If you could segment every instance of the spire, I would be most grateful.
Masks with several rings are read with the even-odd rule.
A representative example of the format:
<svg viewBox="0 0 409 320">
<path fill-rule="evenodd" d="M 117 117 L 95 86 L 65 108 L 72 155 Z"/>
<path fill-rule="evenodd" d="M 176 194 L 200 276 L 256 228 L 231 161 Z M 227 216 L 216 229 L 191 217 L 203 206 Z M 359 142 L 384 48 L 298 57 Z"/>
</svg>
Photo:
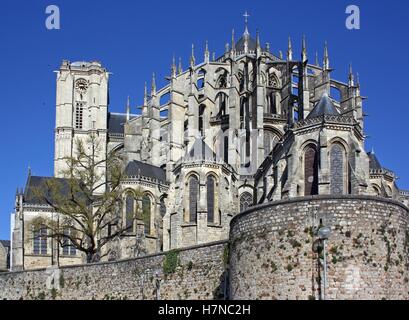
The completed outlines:
<svg viewBox="0 0 409 320">
<path fill-rule="evenodd" d="M 292 54 L 293 56 L 292 48 L 291 37 L 289 37 L 288 44 L 287 59 L 288 61 L 292 61 L 292 57 L 293 59 Z"/>
<path fill-rule="evenodd" d="M 231 52 L 235 52 L 235 34 L 234 29 L 232 29 L 232 33 L 231 44 Z"/>
<path fill-rule="evenodd" d="M 306 40 L 305 35 L 303 35 L 302 42 L 302 62 L 306 62 L 308 58 L 307 57 Z"/>
<path fill-rule="evenodd" d="M 260 38 L 260 33 L 258 29 L 257 28 L 256 35 L 256 47 L 255 52 L 256 50 L 257 55 L 261 55 L 262 51 L 261 49 Z"/>
<path fill-rule="evenodd" d="M 151 96 L 157 95 L 156 94 L 156 86 L 155 73 L 153 73 L 152 76 L 151 91 Z"/>
<path fill-rule="evenodd" d="M 195 65 L 195 61 L 194 50 L 194 44 L 192 44 L 192 51 L 190 59 L 190 65 L 192 69 Z"/>
<path fill-rule="evenodd" d="M 179 63 L 178 70 L 178 74 L 181 74 L 183 72 L 182 65 L 182 60 L 180 56 L 179 59 Z"/>
<path fill-rule="evenodd" d="M 316 52 L 315 59 L 315 64 L 318 68 L 320 65 L 319 63 L 318 52 Z"/>
<path fill-rule="evenodd" d="M 32 173 L 31 167 L 29 164 L 28 169 L 28 177 L 31 177 Z"/>
<path fill-rule="evenodd" d="M 209 62 L 210 58 L 210 56 L 208 46 L 208 42 L 206 39 L 205 45 L 205 49 L 204 58 L 205 62 Z"/>
<path fill-rule="evenodd" d="M 175 55 L 173 54 L 172 62 L 171 71 L 171 77 L 176 77 L 176 68 Z"/>
<path fill-rule="evenodd" d="M 144 87 L 144 106 L 147 106 L 148 102 L 148 96 L 147 87 L 147 83 L 145 80 Z"/>
<path fill-rule="evenodd" d="M 350 63 L 349 68 L 348 83 L 349 87 L 353 87 L 354 85 L 354 77 L 352 69 L 352 63 L 351 65 Z"/>
<path fill-rule="evenodd" d="M 329 61 L 328 46 L 326 40 L 325 42 L 324 49 L 324 53 L 323 68 L 324 70 L 328 70 L 330 68 L 329 65 Z"/>
<path fill-rule="evenodd" d="M 216 54 L 213 50 L 212 56 L 212 60 L 213 62 L 216 61 Z"/>
<path fill-rule="evenodd" d="M 283 53 L 280 49 L 279 51 L 279 57 L 282 61 L 283 57 Z"/>
<path fill-rule="evenodd" d="M 130 119 L 130 98 L 129 94 L 127 98 L 126 113 L 126 118 L 128 122 Z"/>
<path fill-rule="evenodd" d="M 357 73 L 356 78 L 356 88 L 357 86 L 356 95 L 359 96 L 360 96 L 360 84 L 359 73 Z"/>
</svg>

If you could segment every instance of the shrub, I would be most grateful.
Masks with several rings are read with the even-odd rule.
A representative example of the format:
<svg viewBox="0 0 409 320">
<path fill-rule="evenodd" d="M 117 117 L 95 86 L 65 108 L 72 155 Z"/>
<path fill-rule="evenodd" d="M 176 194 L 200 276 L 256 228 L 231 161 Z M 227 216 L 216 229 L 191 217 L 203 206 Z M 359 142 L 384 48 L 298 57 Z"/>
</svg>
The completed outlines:
<svg viewBox="0 0 409 320">
<path fill-rule="evenodd" d="M 163 264 L 163 270 L 165 274 L 171 274 L 175 272 L 178 265 L 178 259 L 179 261 L 178 255 L 179 257 L 179 251 L 177 250 L 172 250 L 168 252 L 167 252 L 164 259 Z"/>
</svg>

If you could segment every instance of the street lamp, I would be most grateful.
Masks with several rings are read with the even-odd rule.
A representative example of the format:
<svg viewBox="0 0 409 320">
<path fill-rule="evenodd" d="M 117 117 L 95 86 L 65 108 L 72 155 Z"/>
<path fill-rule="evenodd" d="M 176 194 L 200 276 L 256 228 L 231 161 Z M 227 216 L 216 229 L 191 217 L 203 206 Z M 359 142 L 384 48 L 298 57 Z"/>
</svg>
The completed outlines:
<svg viewBox="0 0 409 320">
<path fill-rule="evenodd" d="M 327 270 L 326 251 L 326 242 L 328 239 L 331 233 L 331 231 L 330 227 L 323 226 L 318 229 L 317 235 L 322 242 L 323 244 L 323 266 L 324 270 L 323 285 L 323 300 L 326 300 L 326 296 L 327 278 Z"/>
</svg>

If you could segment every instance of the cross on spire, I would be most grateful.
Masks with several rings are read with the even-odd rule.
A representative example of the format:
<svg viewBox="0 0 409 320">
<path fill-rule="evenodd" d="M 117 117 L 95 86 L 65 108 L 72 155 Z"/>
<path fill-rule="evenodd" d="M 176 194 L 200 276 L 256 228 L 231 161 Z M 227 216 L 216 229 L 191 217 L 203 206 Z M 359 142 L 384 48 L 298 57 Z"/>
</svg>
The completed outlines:
<svg viewBox="0 0 409 320">
<path fill-rule="evenodd" d="M 245 17 L 245 33 L 243 34 L 247 34 L 245 35 L 249 34 L 248 29 L 248 17 L 250 17 L 250 16 L 247 11 L 247 9 L 243 15 L 244 19 Z"/>
</svg>

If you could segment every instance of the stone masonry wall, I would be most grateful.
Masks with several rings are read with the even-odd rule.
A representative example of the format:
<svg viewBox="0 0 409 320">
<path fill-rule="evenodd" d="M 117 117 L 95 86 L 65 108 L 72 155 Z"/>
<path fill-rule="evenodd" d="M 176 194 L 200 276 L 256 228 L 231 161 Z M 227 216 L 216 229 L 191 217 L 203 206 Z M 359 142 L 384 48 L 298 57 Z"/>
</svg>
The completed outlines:
<svg viewBox="0 0 409 320">
<path fill-rule="evenodd" d="M 57 278 L 59 289 L 47 289 L 46 283 L 50 276 L 45 269 L 21 272 L 0 273 L 0 299 L 130 299 L 223 299 L 225 278 L 226 250 L 227 242 L 222 241 L 205 245 L 154 255 L 122 261 L 79 266 L 62 267 Z M 178 261 L 176 268 L 172 267 L 172 261 Z"/>
<path fill-rule="evenodd" d="M 316 196 L 272 203 L 256 207 L 233 218 L 231 225 L 230 242 L 230 294 L 232 299 L 319 299 L 323 288 L 322 273 L 322 266 L 319 262 L 320 254 L 313 251 L 317 240 L 312 228 L 321 224 L 332 227 L 332 234 L 327 242 L 328 282 L 326 293 L 326 299 L 409 299 L 408 270 L 408 208 L 397 202 L 386 199 L 367 196 Z"/>
</svg>

